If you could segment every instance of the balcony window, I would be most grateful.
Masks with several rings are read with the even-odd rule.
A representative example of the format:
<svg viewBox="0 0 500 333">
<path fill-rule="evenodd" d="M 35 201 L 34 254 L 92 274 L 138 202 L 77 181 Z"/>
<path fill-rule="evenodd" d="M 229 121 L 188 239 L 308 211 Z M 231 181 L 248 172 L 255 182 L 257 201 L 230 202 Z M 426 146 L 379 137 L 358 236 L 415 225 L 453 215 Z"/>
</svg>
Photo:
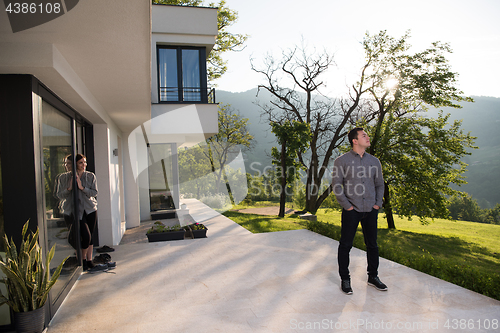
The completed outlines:
<svg viewBox="0 0 500 333">
<path fill-rule="evenodd" d="M 158 70 L 159 98 L 159 102 L 208 102 L 207 95 L 206 61 L 205 48 L 158 46 Z"/>
</svg>

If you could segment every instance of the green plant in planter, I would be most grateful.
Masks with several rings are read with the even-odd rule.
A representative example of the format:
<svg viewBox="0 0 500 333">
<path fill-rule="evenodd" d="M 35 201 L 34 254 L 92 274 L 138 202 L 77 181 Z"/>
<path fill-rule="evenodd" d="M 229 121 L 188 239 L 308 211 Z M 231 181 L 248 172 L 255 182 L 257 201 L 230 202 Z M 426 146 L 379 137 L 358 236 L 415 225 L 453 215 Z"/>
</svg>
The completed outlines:
<svg viewBox="0 0 500 333">
<path fill-rule="evenodd" d="M 171 226 L 166 226 L 160 221 L 156 221 L 150 229 L 148 229 L 147 234 L 158 233 L 170 232 L 177 231 L 184 231 L 185 229 L 180 226 L 181 225 Z"/>
<path fill-rule="evenodd" d="M 59 277 L 64 263 L 68 257 L 63 260 L 50 278 L 50 263 L 54 255 L 56 246 L 54 245 L 46 257 L 45 264 L 43 261 L 42 250 L 38 243 L 39 230 L 27 236 L 28 222 L 26 222 L 22 230 L 22 241 L 18 252 L 13 240 L 8 240 L 7 236 L 4 237 L 5 247 L 5 259 L 0 256 L 0 268 L 6 276 L 0 282 L 5 284 L 8 292 L 7 297 L 0 292 L 0 305 L 7 303 L 14 312 L 29 312 L 43 307 L 48 297 L 49 292 L 56 282 Z"/>
<path fill-rule="evenodd" d="M 207 228 L 202 224 L 198 223 L 197 223 L 193 224 L 190 225 L 191 230 L 202 230 Z"/>
<path fill-rule="evenodd" d="M 199 223 L 196 223 L 189 225 L 190 229 L 191 229 L 193 238 L 206 238 L 207 231 L 208 229 L 203 224 Z"/>
</svg>

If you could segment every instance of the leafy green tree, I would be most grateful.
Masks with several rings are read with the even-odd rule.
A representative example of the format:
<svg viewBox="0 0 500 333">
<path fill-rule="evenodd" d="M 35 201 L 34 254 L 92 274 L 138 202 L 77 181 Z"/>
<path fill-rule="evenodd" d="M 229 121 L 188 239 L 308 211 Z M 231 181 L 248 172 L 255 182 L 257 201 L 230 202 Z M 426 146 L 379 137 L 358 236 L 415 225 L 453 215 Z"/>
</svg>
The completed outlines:
<svg viewBox="0 0 500 333">
<path fill-rule="evenodd" d="M 227 71 L 227 60 L 222 59 L 222 53 L 230 51 L 239 51 L 243 49 L 243 45 L 248 38 L 248 35 L 230 33 L 228 29 L 230 26 L 237 22 L 238 16 L 237 11 L 227 8 L 225 0 L 220 0 L 220 3 L 209 3 L 207 7 L 218 8 L 217 22 L 218 24 L 218 35 L 213 49 L 207 56 L 207 73 L 209 82 L 213 82 Z M 152 0 L 152 4 L 166 4 L 173 5 L 196 6 L 203 6 L 203 0 Z"/>
<path fill-rule="evenodd" d="M 252 145 L 253 136 L 249 133 L 247 128 L 248 118 L 244 118 L 237 114 L 234 114 L 232 109 L 229 106 L 219 105 L 219 112 L 218 133 L 206 140 L 207 145 L 204 154 L 208 159 L 212 171 L 216 177 L 216 186 L 217 192 L 220 192 L 220 186 L 223 179 L 226 184 L 227 189 L 233 204 L 234 202 L 230 187 L 227 181 L 227 176 L 225 168 L 227 164 L 239 154 L 241 148 L 246 149 L 250 149 Z"/>
<path fill-rule="evenodd" d="M 188 148 L 180 148 L 178 152 L 178 157 L 180 188 L 181 193 L 185 195 L 192 195 L 199 199 L 204 194 L 215 192 L 215 187 L 211 178 L 212 170 L 209 161 L 206 157 L 204 150 L 205 147 L 198 145 Z"/>
<path fill-rule="evenodd" d="M 274 201 L 278 199 L 280 194 L 279 187 L 280 189 L 280 179 L 277 172 L 275 168 L 266 168 L 266 173 L 252 175 L 247 172 L 247 184 L 248 192 L 247 199 L 253 201 Z"/>
<path fill-rule="evenodd" d="M 493 209 L 481 209 L 477 201 L 468 194 L 466 193 L 458 193 L 460 194 L 455 194 L 448 199 L 447 207 L 451 218 L 455 220 L 459 220 L 495 224 L 499 224 L 500 220 L 500 204 L 497 204 Z"/>
<path fill-rule="evenodd" d="M 293 182 L 300 175 L 298 171 L 304 167 L 297 159 L 299 154 L 303 154 L 307 150 L 311 138 L 311 134 L 309 124 L 296 121 L 285 121 L 281 123 L 275 122 L 271 122 L 271 128 L 277 139 L 278 143 L 281 147 L 281 151 L 276 147 L 272 147 L 273 164 L 277 165 L 281 180 L 280 195 L 280 205 L 279 216 L 284 218 L 287 185 Z"/>
<path fill-rule="evenodd" d="M 481 209 L 476 200 L 466 193 L 462 194 L 454 194 L 448 201 L 448 205 L 447 205 L 451 218 L 455 220 L 471 221 L 476 222 L 481 222 Z"/>
<path fill-rule="evenodd" d="M 262 200 L 266 200 L 265 190 L 263 182 L 263 176 L 261 175 L 253 175 L 249 173 L 246 174 L 247 182 L 247 186 L 248 190 L 247 197 L 244 199 L 248 202 L 251 202 L 255 200 L 262 201 Z"/>
<path fill-rule="evenodd" d="M 237 170 L 228 170 L 228 164 L 242 151 L 249 149 L 253 146 L 253 136 L 250 135 L 247 129 L 248 118 L 244 118 L 237 114 L 234 114 L 232 109 L 228 106 L 220 105 L 218 113 L 219 122 L 218 133 L 202 143 L 189 148 L 180 148 L 178 153 L 179 159 L 179 168 L 181 187 L 181 191 L 186 194 L 190 193 L 199 198 L 203 195 L 210 193 L 221 193 L 221 184 L 225 183 L 233 204 L 234 202 L 231 189 L 228 182 L 228 176 L 234 179 L 241 178 Z"/>
<path fill-rule="evenodd" d="M 431 218 L 446 218 L 448 214 L 446 196 L 452 195 L 459 192 L 449 187 L 450 183 L 459 184 L 466 183 L 463 176 L 466 166 L 460 159 L 468 153 L 466 147 L 472 147 L 472 139 L 469 134 L 464 134 L 460 129 L 461 121 L 456 121 L 447 128 L 449 115 L 440 114 L 436 119 L 419 116 L 397 118 L 391 113 L 386 118 L 380 128 L 377 156 L 381 160 L 385 181 L 384 208 L 390 228 L 395 228 L 392 215 L 394 210 L 400 215 L 410 218 L 415 214 L 424 222 L 426 217 Z M 374 125 L 368 125 L 367 130 L 372 133 L 376 130 Z"/>
<path fill-rule="evenodd" d="M 266 196 L 266 200 L 274 201 L 279 199 L 280 192 L 279 187 L 280 189 L 280 178 L 278 173 L 274 167 L 272 168 L 268 168 L 262 176 L 263 180 L 263 185 L 265 192 Z"/>
<path fill-rule="evenodd" d="M 452 52 L 449 45 L 436 42 L 422 52 L 410 53 L 409 32 L 398 39 L 388 36 L 385 30 L 375 35 L 367 34 L 363 42 L 366 58 L 370 66 L 363 80 L 365 86 L 369 86 L 366 97 L 370 102 L 365 105 L 365 113 L 371 115 L 363 120 L 371 137 L 371 145 L 368 152 L 378 157 L 381 161 L 386 182 L 384 197 L 384 210 L 386 214 L 389 228 L 395 228 L 393 216 L 394 210 L 400 215 L 410 217 L 416 214 L 423 222 L 426 218 L 447 217 L 448 213 L 446 206 L 446 196 L 458 192 L 450 188 L 450 184 L 461 184 L 465 182 L 462 175 L 465 170 L 466 165 L 459 160 L 468 153 L 466 148 L 473 148 L 473 137 L 462 132 L 458 120 L 452 124 L 447 123 L 448 117 L 441 114 L 435 119 L 423 117 L 429 107 L 462 107 L 456 102 L 473 100 L 460 95 L 463 93 L 456 88 L 457 74 L 452 71 L 445 55 Z"/>
<path fill-rule="evenodd" d="M 500 204 L 496 204 L 496 205 L 494 208 L 490 209 L 485 209 L 484 212 L 484 221 L 485 223 L 498 224 L 496 225 L 500 224 Z"/>
</svg>

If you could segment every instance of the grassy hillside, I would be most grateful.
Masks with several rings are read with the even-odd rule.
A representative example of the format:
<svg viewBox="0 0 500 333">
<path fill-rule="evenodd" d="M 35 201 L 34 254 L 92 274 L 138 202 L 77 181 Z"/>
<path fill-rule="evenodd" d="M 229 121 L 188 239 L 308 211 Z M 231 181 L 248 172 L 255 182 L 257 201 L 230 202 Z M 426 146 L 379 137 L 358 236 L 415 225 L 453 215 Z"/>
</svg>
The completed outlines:
<svg viewBox="0 0 500 333">
<path fill-rule="evenodd" d="M 486 97 L 474 97 L 475 103 L 463 103 L 463 109 L 444 108 L 443 112 L 451 114 L 450 120 L 463 119 L 462 126 L 464 132 L 468 132 L 477 137 L 476 145 L 480 148 L 472 151 L 472 155 L 464 157 L 463 161 L 469 164 L 468 170 L 465 175 L 467 178 L 468 184 L 456 188 L 469 194 L 478 201 L 482 208 L 491 208 L 500 202 L 500 147 L 500 98 Z M 262 171 L 267 166 L 271 165 L 270 151 L 272 147 L 276 145 L 275 139 L 265 118 L 261 118 L 261 109 L 254 103 L 258 100 L 265 103 L 271 96 L 262 90 L 257 97 L 257 89 L 239 93 L 231 93 L 223 91 L 217 91 L 217 99 L 219 103 L 232 105 L 236 112 L 249 119 L 249 131 L 255 138 L 257 143 L 254 149 L 245 155 L 247 172 L 254 174 L 258 171 Z M 429 116 L 435 116 L 439 110 L 433 110 L 428 113 Z"/>
<path fill-rule="evenodd" d="M 469 164 L 468 169 L 465 175 L 467 178 L 468 184 L 455 188 L 468 193 L 479 202 L 482 208 L 493 208 L 496 203 L 500 203 L 500 176 L 500 133 L 499 129 L 500 123 L 500 98 L 486 97 L 474 97 L 475 103 L 461 103 L 462 109 L 443 108 L 443 112 L 450 113 L 450 120 L 462 120 L 462 127 L 465 132 L 469 132 L 474 136 L 478 138 L 474 144 L 480 148 L 471 151 L 472 155 L 464 157 L 463 161 Z M 434 115 L 438 112 L 434 110 L 428 114 Z"/>
</svg>

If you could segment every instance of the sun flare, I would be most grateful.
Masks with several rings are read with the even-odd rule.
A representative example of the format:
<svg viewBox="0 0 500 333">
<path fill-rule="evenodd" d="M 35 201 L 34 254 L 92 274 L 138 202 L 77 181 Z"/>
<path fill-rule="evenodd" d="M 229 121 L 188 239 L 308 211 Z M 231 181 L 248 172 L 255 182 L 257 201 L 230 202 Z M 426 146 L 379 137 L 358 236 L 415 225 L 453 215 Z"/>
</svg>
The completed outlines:
<svg viewBox="0 0 500 333">
<path fill-rule="evenodd" d="M 390 78 L 386 80 L 385 85 L 387 89 L 391 90 L 397 87 L 399 82 L 398 81 L 398 80 L 394 78 Z"/>
</svg>

